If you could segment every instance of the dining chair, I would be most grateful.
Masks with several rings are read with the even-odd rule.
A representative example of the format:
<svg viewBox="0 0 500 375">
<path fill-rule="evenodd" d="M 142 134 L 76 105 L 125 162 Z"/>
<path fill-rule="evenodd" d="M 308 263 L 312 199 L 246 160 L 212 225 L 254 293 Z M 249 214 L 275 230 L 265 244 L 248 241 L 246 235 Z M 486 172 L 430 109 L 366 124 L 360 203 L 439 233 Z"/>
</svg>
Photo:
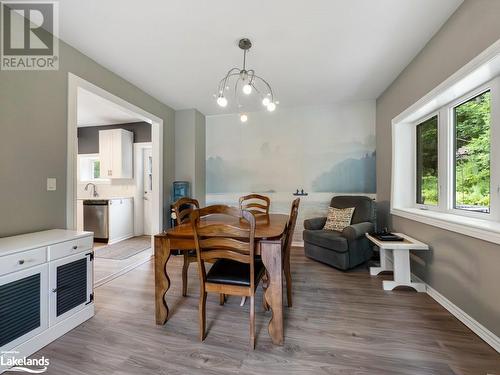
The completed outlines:
<svg viewBox="0 0 500 375">
<path fill-rule="evenodd" d="M 292 287 L 291 266 L 290 257 L 294 231 L 295 229 L 299 206 L 300 202 L 300 198 L 296 198 L 292 203 L 289 219 L 287 226 L 286 233 L 283 245 L 283 267 L 286 283 L 287 297 L 287 301 L 288 307 L 292 307 Z"/>
<path fill-rule="evenodd" d="M 257 194 L 248 194 L 250 195 L 243 196 L 239 198 L 239 205 L 240 209 L 249 211 L 255 214 L 269 214 L 270 203 L 270 199 L 266 196 L 261 195 Z"/>
<path fill-rule="evenodd" d="M 268 215 L 270 207 L 270 199 L 266 196 L 258 194 L 249 194 L 239 198 L 239 205 L 240 209 L 249 211 L 256 215 Z M 244 306 L 246 301 L 246 297 L 242 297 L 241 301 L 240 306 Z"/>
<path fill-rule="evenodd" d="M 177 225 L 185 224 L 190 222 L 190 218 L 189 216 L 192 211 L 199 208 L 199 202 L 195 199 L 188 198 L 184 197 L 185 198 L 181 198 L 174 203 L 172 207 L 174 211 Z M 184 251 L 183 255 L 182 282 L 182 295 L 187 297 L 187 290 L 188 270 L 191 263 L 197 262 L 196 251 L 195 249 L 187 251 Z"/>
<path fill-rule="evenodd" d="M 200 341 L 204 340 L 206 336 L 206 306 L 207 292 L 229 295 L 244 296 L 250 297 L 250 348 L 255 349 L 255 290 L 264 273 L 265 268 L 261 260 L 256 260 L 254 243 L 255 233 L 255 217 L 251 212 L 224 205 L 215 205 L 193 211 L 190 216 L 193 227 L 197 255 L 200 283 L 199 317 L 200 333 Z M 214 223 L 202 223 L 201 219 L 214 214 L 231 217 L 247 224 L 247 228 L 228 224 Z M 207 273 L 205 267 L 205 261 L 216 261 Z"/>
<path fill-rule="evenodd" d="M 295 229 L 299 206 L 300 202 L 300 198 L 296 198 L 292 203 L 290 214 L 285 233 L 282 243 L 282 254 L 283 270 L 286 282 L 287 300 L 288 307 L 292 307 L 292 287 L 291 266 L 290 257 L 294 231 Z M 269 277 L 266 272 L 266 274 L 264 277 L 263 286 L 264 292 L 263 305 L 265 310 L 269 310 L 269 306 L 265 299 L 265 292 L 268 287 L 268 281 Z"/>
</svg>

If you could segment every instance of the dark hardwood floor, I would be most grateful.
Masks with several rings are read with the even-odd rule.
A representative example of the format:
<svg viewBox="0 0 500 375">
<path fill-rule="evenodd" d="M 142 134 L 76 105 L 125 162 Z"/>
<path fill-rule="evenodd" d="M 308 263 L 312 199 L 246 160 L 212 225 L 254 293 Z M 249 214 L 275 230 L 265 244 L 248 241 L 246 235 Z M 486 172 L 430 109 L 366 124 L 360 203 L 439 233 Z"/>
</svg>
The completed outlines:
<svg viewBox="0 0 500 375">
<path fill-rule="evenodd" d="M 182 298 L 181 267 L 183 257 L 174 257 L 169 266 L 173 284 L 169 294 L 169 304 L 174 314 L 165 326 L 156 326 L 154 322 L 154 275 L 152 261 L 96 289 L 96 316 L 38 352 L 34 357 L 44 355 L 51 360 L 47 374 L 90 375 L 172 374 L 284 374 L 288 375 L 301 374 L 426 374 L 500 374 L 500 355 L 426 294 L 409 291 L 384 292 L 381 286 L 384 277 L 371 277 L 365 267 L 345 273 L 305 258 L 301 248 L 294 248 L 292 254 L 292 272 L 294 283 L 293 309 L 285 308 L 285 343 L 283 347 L 274 346 L 266 332 L 270 314 L 262 311 L 262 291 L 259 287 L 256 311 L 256 351 L 249 350 L 248 301 L 244 308 L 239 306 L 240 298 L 230 297 L 226 305 L 220 307 L 218 295 L 209 295 L 207 305 L 207 338 L 202 344 L 198 338 L 198 282 L 196 266 L 190 266 L 188 297 Z"/>
</svg>

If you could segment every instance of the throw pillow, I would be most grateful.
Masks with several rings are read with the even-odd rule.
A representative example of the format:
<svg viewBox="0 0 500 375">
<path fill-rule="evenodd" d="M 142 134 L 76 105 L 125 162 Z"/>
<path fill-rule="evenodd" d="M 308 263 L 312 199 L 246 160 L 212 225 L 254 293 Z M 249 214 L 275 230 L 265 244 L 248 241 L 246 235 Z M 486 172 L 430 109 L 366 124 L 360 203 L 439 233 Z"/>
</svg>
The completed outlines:
<svg viewBox="0 0 500 375">
<path fill-rule="evenodd" d="M 341 209 L 332 207 L 330 207 L 328 213 L 327 220 L 324 226 L 323 230 L 330 230 L 341 231 L 345 228 L 350 225 L 355 208 L 345 208 Z"/>
</svg>

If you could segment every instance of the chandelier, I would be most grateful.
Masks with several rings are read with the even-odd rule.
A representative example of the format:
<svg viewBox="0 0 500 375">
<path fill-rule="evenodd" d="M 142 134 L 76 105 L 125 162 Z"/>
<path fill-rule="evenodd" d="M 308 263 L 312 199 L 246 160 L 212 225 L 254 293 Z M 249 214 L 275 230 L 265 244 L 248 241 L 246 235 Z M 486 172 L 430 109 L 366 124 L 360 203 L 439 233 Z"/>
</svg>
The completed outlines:
<svg viewBox="0 0 500 375">
<path fill-rule="evenodd" d="M 244 38 L 239 41 L 239 48 L 243 50 L 243 65 L 242 69 L 235 67 L 229 70 L 225 76 L 219 83 L 217 93 L 217 104 L 221 107 L 226 107 L 228 103 L 225 92 L 230 90 L 231 85 L 231 81 L 234 81 L 234 97 L 239 109 L 242 107 L 239 98 L 240 89 L 244 95 L 250 95 L 255 91 L 259 95 L 263 106 L 265 106 L 269 112 L 273 112 L 279 102 L 275 101 L 274 94 L 272 88 L 268 82 L 260 76 L 256 75 L 254 69 L 246 69 L 246 56 L 253 43 L 248 39 Z M 240 118 L 241 122 L 246 122 L 249 116 L 245 113 L 240 113 Z"/>
</svg>

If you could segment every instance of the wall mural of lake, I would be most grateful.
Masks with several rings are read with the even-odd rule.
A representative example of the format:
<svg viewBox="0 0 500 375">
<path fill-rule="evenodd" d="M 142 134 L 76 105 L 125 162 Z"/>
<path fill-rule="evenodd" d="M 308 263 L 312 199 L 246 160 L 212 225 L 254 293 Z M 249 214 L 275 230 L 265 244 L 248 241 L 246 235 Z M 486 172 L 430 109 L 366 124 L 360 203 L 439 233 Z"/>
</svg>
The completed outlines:
<svg viewBox="0 0 500 375">
<path fill-rule="evenodd" d="M 280 108 L 272 113 L 264 111 L 249 114 L 249 121 L 245 124 L 241 123 L 238 115 L 207 116 L 206 168 L 207 188 L 207 204 L 222 203 L 236 205 L 239 196 L 252 192 L 267 194 L 271 199 L 273 212 L 288 213 L 294 192 L 302 189 L 309 194 L 302 198 L 295 239 L 301 240 L 302 222 L 305 218 L 325 215 L 331 196 L 342 194 L 357 194 L 375 197 L 376 189 L 375 118 L 375 104 L 372 100 L 327 106 L 304 107 L 291 109 Z"/>
</svg>

